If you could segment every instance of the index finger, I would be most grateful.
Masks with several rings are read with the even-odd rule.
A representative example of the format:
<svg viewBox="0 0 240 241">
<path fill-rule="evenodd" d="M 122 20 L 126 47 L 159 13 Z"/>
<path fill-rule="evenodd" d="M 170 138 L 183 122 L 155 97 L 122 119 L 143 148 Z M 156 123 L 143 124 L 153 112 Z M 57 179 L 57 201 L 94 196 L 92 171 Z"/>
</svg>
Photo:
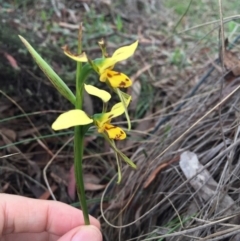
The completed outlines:
<svg viewBox="0 0 240 241">
<path fill-rule="evenodd" d="M 27 198 L 19 196 L 4 194 L 0 194 L 0 236 L 4 234 L 15 233 L 37 233 L 45 231 L 52 234 L 60 236 L 64 234 L 74 228 L 79 226 L 84 225 L 84 221 L 82 211 L 63 203 L 55 201 L 49 201 Z M 96 227 L 100 228 L 99 222 L 94 218 L 90 216 L 90 223 Z"/>
</svg>

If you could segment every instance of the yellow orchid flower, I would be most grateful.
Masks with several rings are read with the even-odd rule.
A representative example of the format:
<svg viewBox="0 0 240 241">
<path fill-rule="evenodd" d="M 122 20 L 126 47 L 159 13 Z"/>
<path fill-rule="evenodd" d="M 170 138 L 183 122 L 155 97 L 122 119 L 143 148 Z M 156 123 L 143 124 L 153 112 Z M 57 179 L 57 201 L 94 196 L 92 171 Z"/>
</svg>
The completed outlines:
<svg viewBox="0 0 240 241">
<path fill-rule="evenodd" d="M 56 130 L 60 130 L 64 129 L 78 125 L 86 125 L 94 123 L 97 128 L 99 133 L 101 133 L 105 139 L 110 145 L 114 151 L 116 156 L 118 173 L 118 179 L 117 183 L 120 183 L 122 177 L 121 173 L 121 169 L 120 165 L 119 158 L 121 158 L 130 166 L 135 169 L 137 168 L 136 164 L 135 164 L 124 154 L 116 147 L 114 140 L 122 140 L 126 138 L 126 133 L 119 127 L 115 126 L 110 123 L 112 119 L 124 113 L 124 107 L 121 101 L 120 103 L 115 104 L 112 108 L 110 112 L 103 113 L 94 115 L 93 118 L 88 117 L 88 116 L 84 111 L 76 109 L 75 110 L 71 110 L 60 115 L 55 121 L 52 125 L 52 129 Z"/>
<path fill-rule="evenodd" d="M 126 138 L 126 133 L 119 127 L 115 126 L 110 123 L 112 118 L 122 115 L 124 112 L 124 107 L 122 103 L 120 102 L 113 106 L 110 112 L 99 114 L 95 114 L 93 118 L 94 119 L 94 123 L 97 127 L 98 128 L 98 132 L 101 133 L 106 132 L 109 138 L 109 139 L 122 140 Z"/>
<path fill-rule="evenodd" d="M 97 128 L 99 133 L 107 132 L 109 139 L 122 140 L 126 138 L 126 133 L 119 127 L 110 124 L 112 118 L 118 117 L 124 113 L 124 107 L 121 102 L 116 104 L 112 108 L 110 112 L 95 114 L 91 119 L 84 111 L 77 109 L 71 110 L 64 113 L 59 116 L 52 125 L 52 129 L 57 130 L 67 129 L 68 128 L 79 125 L 87 125 L 93 123 L 95 124 Z M 102 99 L 102 101 L 106 103 L 112 96 L 107 92 L 90 85 L 85 85 L 85 89 L 89 94 L 94 95 Z M 126 104 L 129 104 L 130 100 L 129 102 Z"/>
<path fill-rule="evenodd" d="M 117 104 L 116 104 L 112 107 L 111 111 L 106 113 L 96 114 L 91 119 L 84 111 L 76 109 L 68 111 L 60 115 L 55 121 L 52 125 L 52 129 L 55 130 L 60 130 L 69 128 L 74 126 L 81 125 L 86 125 L 91 123 L 95 124 L 97 128 L 99 133 L 101 133 L 106 132 L 109 138 L 109 139 L 122 140 L 126 138 L 126 133 L 119 127 L 110 124 L 112 118 L 119 116 L 124 113 L 124 108 L 121 102 Z"/>
<path fill-rule="evenodd" d="M 120 183 L 122 177 L 121 173 L 121 169 L 120 165 L 119 158 L 121 158 L 130 166 L 135 169 L 137 168 L 135 164 L 124 154 L 116 147 L 114 140 L 122 140 L 126 138 L 126 134 L 120 127 L 112 125 L 111 122 L 112 119 L 119 116 L 123 114 L 128 106 L 131 100 L 131 96 L 127 95 L 128 94 L 123 93 L 123 101 L 116 104 L 112 107 L 111 111 L 103 113 L 93 115 L 91 119 L 84 111 L 77 109 L 71 110 L 64 113 L 59 116 L 52 125 L 52 130 L 61 130 L 80 125 L 88 125 L 92 123 L 97 127 L 98 132 L 102 134 L 105 139 L 110 145 L 114 151 L 116 156 L 118 173 L 118 179 L 117 183 Z M 89 94 L 94 95 L 102 99 L 104 103 L 108 102 L 111 97 L 111 95 L 107 92 L 90 85 L 84 85 L 85 89 Z"/>
<path fill-rule="evenodd" d="M 132 82 L 129 77 L 124 74 L 120 72 L 114 71 L 113 69 L 116 63 L 125 60 L 133 55 L 138 45 L 138 41 L 135 41 L 133 44 L 119 48 L 113 53 L 112 57 L 105 58 L 99 61 L 95 61 L 96 67 L 97 66 L 100 77 L 100 81 L 105 82 L 107 80 L 111 87 L 116 88 L 126 88 L 132 85 Z"/>
<path fill-rule="evenodd" d="M 125 60 L 133 55 L 138 45 L 138 41 L 135 41 L 133 44 L 126 46 L 120 48 L 115 51 L 111 57 L 104 58 L 100 59 L 97 59 L 92 62 L 95 66 L 97 68 L 94 68 L 98 73 L 100 76 L 100 80 L 101 82 L 105 82 L 107 81 L 112 88 L 126 88 L 131 86 L 132 82 L 129 77 L 122 73 L 117 71 L 114 71 L 113 69 L 116 63 Z M 69 51 L 69 49 L 65 46 L 63 49 L 65 54 L 76 61 L 83 62 L 87 62 L 87 57 L 85 53 L 83 53 L 80 55 L 75 55 Z"/>
<path fill-rule="evenodd" d="M 62 47 L 63 50 L 66 55 L 71 58 L 77 61 L 82 62 L 88 62 L 87 56 L 84 52 L 78 55 L 77 54 L 73 54 L 69 49 L 67 45 L 66 45 Z"/>
<path fill-rule="evenodd" d="M 99 44 L 102 50 L 103 56 L 101 59 L 96 59 L 93 61 L 90 60 L 84 52 L 80 55 L 75 55 L 68 50 L 67 46 L 63 47 L 64 53 L 69 57 L 76 61 L 83 62 L 88 62 L 99 75 L 100 77 L 100 81 L 105 82 L 112 88 L 114 92 L 116 92 L 119 97 L 120 101 L 123 103 L 125 115 L 128 123 L 128 130 L 132 129 L 131 128 L 131 124 L 126 105 L 127 102 L 130 102 L 131 96 L 121 91 L 119 88 L 126 88 L 131 86 L 132 82 L 129 77 L 124 74 L 120 72 L 114 71 L 113 69 L 116 63 L 125 60 L 133 55 L 138 45 L 138 41 L 136 41 L 130 45 L 122 47 L 116 50 L 111 57 L 106 57 L 107 55 L 105 49 L 105 45 L 103 41 L 100 41 Z"/>
</svg>

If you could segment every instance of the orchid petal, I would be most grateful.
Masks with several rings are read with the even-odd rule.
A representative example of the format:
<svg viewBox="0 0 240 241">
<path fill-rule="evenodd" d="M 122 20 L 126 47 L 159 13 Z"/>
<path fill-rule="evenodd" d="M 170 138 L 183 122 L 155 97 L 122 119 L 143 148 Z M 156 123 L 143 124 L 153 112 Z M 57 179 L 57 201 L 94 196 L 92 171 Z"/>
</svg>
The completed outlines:
<svg viewBox="0 0 240 241">
<path fill-rule="evenodd" d="M 129 77 L 124 74 L 120 72 L 113 71 L 108 69 L 106 69 L 100 76 L 100 81 L 105 82 L 107 78 L 107 81 L 108 79 L 110 85 L 114 88 L 126 88 L 132 85 L 132 81 L 129 78 Z"/>
<path fill-rule="evenodd" d="M 118 49 L 113 53 L 112 57 L 105 58 L 100 61 L 98 59 L 97 67 L 98 65 L 99 73 L 101 74 L 107 69 L 112 69 L 116 63 L 124 60 L 132 56 L 134 53 L 138 45 L 138 41 L 136 41 L 132 44 L 127 46 L 122 47 Z"/>
<path fill-rule="evenodd" d="M 110 112 L 105 113 L 101 115 L 101 118 L 102 122 L 106 122 L 112 119 L 113 118 L 117 117 L 123 114 L 124 112 L 124 107 L 122 103 L 123 102 L 118 102 L 120 103 L 115 104 L 112 108 Z"/>
<path fill-rule="evenodd" d="M 100 114 L 96 114 L 94 115 L 94 119 L 98 127 L 98 129 L 100 132 L 104 131 L 104 124 L 110 121 L 111 121 L 111 119 L 119 116 L 123 114 L 124 112 L 124 107 L 122 102 L 118 102 L 120 103 L 115 104 L 112 108 L 110 112 L 108 112 Z"/>
<path fill-rule="evenodd" d="M 71 110 L 60 115 L 55 121 L 52 125 L 52 129 L 55 130 L 59 130 L 66 129 L 70 127 L 81 125 L 85 125 L 89 124 L 93 122 L 93 119 L 90 119 L 85 112 L 81 110 L 75 109 L 76 110 Z"/>
<path fill-rule="evenodd" d="M 64 50 L 64 54 L 71 58 L 72 59 L 79 62 L 88 62 L 88 59 L 86 54 L 85 53 L 85 52 L 80 53 L 82 54 L 77 55 L 72 53 L 69 49 L 67 45 L 66 45 L 61 48 Z"/>
<path fill-rule="evenodd" d="M 85 83 L 84 87 L 85 85 L 85 89 L 88 94 L 96 96 L 100 98 L 105 103 L 109 101 L 111 97 L 111 96 L 107 91 L 103 90 L 100 89 L 96 87 L 91 85 L 86 85 Z"/>
<path fill-rule="evenodd" d="M 122 140 L 126 138 L 126 133 L 119 127 L 106 123 L 104 127 L 104 131 L 106 131 L 106 134 L 107 132 L 109 138 L 112 139 L 118 140 Z"/>
<path fill-rule="evenodd" d="M 112 119 L 113 118 L 117 117 L 121 115 L 125 112 L 125 108 L 127 108 L 131 100 L 131 96 L 128 97 L 130 98 L 124 100 L 124 103 L 120 102 L 114 105 L 111 110 L 110 112 L 103 114 L 102 120 L 103 122 L 105 118 L 105 121 L 108 121 Z"/>
<path fill-rule="evenodd" d="M 122 47 L 118 49 L 113 53 L 112 58 L 117 60 L 117 62 L 122 61 L 132 56 L 134 53 L 138 45 L 138 40 L 136 41 L 132 44 L 127 46 Z"/>
</svg>

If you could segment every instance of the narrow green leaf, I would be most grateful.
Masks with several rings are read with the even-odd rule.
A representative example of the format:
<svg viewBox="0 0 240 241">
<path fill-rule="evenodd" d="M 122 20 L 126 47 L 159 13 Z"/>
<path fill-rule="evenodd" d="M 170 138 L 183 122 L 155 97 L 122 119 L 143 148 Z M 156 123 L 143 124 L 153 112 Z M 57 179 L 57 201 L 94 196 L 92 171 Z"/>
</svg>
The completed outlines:
<svg viewBox="0 0 240 241">
<path fill-rule="evenodd" d="M 118 88 L 114 88 L 114 90 L 118 95 L 120 99 L 120 100 L 123 104 L 124 108 L 125 116 L 127 120 L 128 126 L 128 131 L 132 130 L 131 129 L 131 123 L 130 118 L 128 113 L 126 101 L 129 99 L 127 98 L 131 98 L 131 96 L 123 92 Z"/>
<path fill-rule="evenodd" d="M 121 182 L 122 178 L 121 168 L 120 165 L 118 153 L 115 152 L 116 161 L 117 161 L 118 175 L 118 179 L 117 184 L 119 184 Z"/>
<path fill-rule="evenodd" d="M 132 162 L 132 160 L 127 157 L 124 153 L 120 152 L 119 154 L 128 165 L 135 169 L 137 169 L 137 168 L 136 164 Z"/>
<path fill-rule="evenodd" d="M 19 37 L 30 53 L 37 64 L 43 72 L 51 82 L 58 91 L 67 99 L 74 105 L 75 105 L 76 98 L 72 91 L 71 91 L 65 83 L 56 73 L 42 58 L 28 42 L 28 41 L 21 36 L 19 34 Z"/>
<path fill-rule="evenodd" d="M 116 153 L 121 156 L 122 159 L 130 166 L 135 169 L 137 169 L 137 167 L 135 163 L 133 163 L 131 159 L 130 159 L 123 153 L 117 148 L 114 142 L 114 141 L 109 139 L 108 136 L 103 133 L 102 134 L 107 142 L 108 142 L 115 152 Z"/>
</svg>

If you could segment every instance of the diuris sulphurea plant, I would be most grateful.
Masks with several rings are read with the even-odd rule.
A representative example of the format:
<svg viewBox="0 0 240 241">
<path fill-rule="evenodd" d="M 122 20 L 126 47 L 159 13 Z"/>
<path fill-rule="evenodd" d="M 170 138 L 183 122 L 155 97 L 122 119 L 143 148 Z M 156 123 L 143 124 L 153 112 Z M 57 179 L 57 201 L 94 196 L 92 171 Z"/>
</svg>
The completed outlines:
<svg viewBox="0 0 240 241">
<path fill-rule="evenodd" d="M 84 136 L 90 127 L 94 127 L 110 145 L 115 154 L 118 168 L 118 184 L 121 180 L 120 158 L 133 168 L 136 169 L 136 165 L 123 153 L 117 148 L 115 142 L 123 140 L 128 137 L 126 133 L 120 126 L 113 125 L 112 120 L 125 113 L 128 124 L 128 129 L 132 128 L 127 109 L 131 101 L 131 96 L 121 90 L 132 86 L 132 81 L 128 76 L 121 72 L 114 70 L 115 65 L 119 62 L 127 59 L 133 55 L 138 45 L 138 40 L 127 46 L 119 48 L 109 57 L 106 51 L 105 43 L 101 40 L 99 43 L 102 53 L 101 57 L 92 60 L 89 55 L 82 51 L 82 27 L 80 26 L 78 38 L 78 50 L 76 54 L 71 52 L 66 45 L 63 48 L 63 52 L 69 57 L 77 63 L 76 74 L 76 93 L 74 94 L 67 85 L 47 63 L 28 42 L 25 38 L 19 36 L 21 40 L 28 50 L 37 64 L 60 94 L 68 100 L 74 107 L 59 115 L 52 125 L 52 129 L 56 131 L 74 127 L 74 166 L 78 197 L 83 211 L 85 224 L 89 224 L 89 219 L 84 187 L 82 163 L 84 146 Z M 83 93 L 84 89 L 89 94 L 98 97 L 99 101 L 103 103 L 103 107 L 101 113 L 96 113 L 91 116 L 83 110 Z M 111 97 L 110 93 L 87 83 L 90 72 L 96 72 L 99 76 L 99 80 L 106 83 L 111 92 L 117 94 L 119 99 L 118 103 L 112 105 L 111 109 L 108 108 Z"/>
</svg>

